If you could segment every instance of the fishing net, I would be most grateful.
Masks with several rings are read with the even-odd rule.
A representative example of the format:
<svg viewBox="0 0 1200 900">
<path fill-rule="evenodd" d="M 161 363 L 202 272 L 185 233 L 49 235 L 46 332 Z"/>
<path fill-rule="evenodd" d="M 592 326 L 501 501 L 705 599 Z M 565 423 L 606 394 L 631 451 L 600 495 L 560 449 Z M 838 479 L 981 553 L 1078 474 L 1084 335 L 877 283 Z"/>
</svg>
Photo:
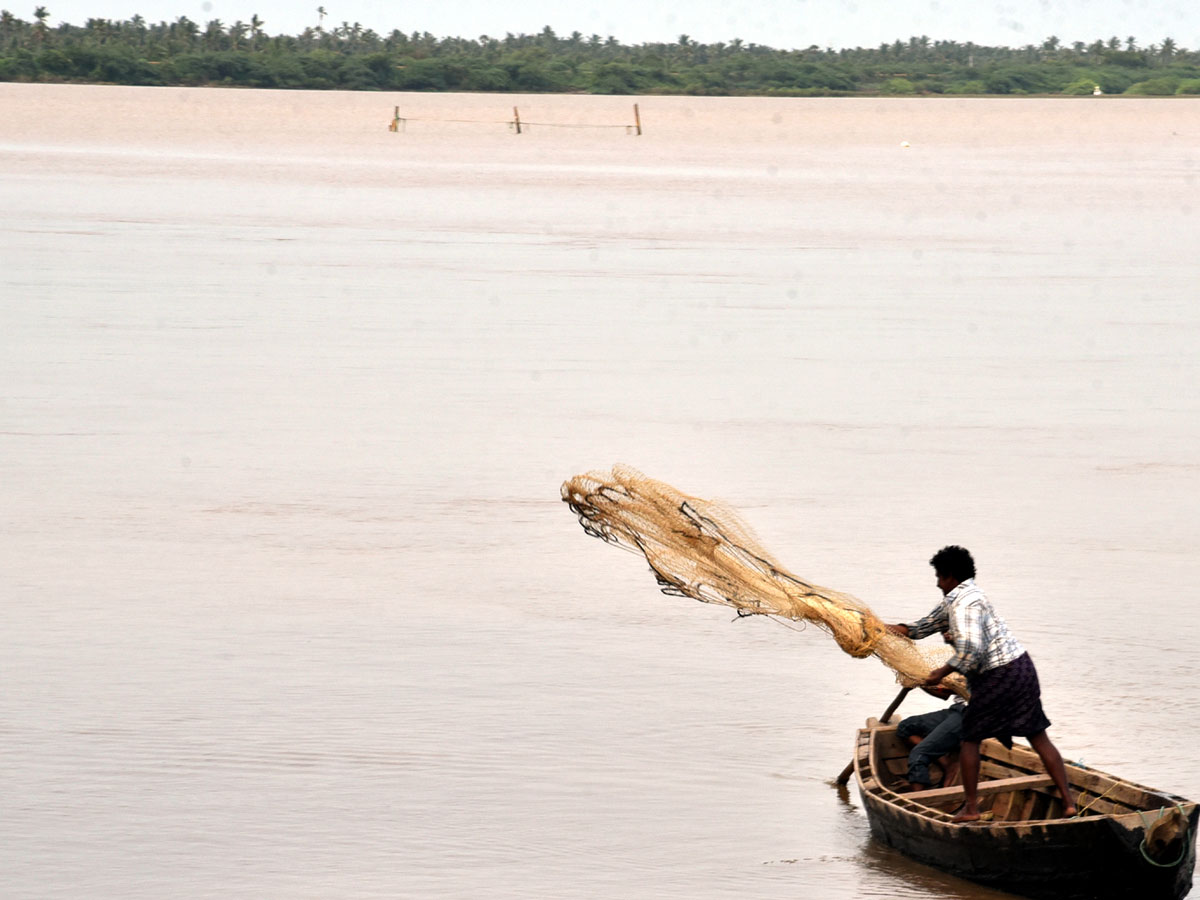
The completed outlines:
<svg viewBox="0 0 1200 900">
<path fill-rule="evenodd" d="M 649 478 L 628 466 L 615 466 L 611 473 L 594 472 L 572 478 L 562 484 L 562 496 L 589 535 L 645 556 L 664 593 L 732 607 L 741 615 L 759 614 L 813 623 L 830 634 L 842 650 L 856 658 L 876 657 L 895 672 L 899 683 L 909 688 L 921 684 L 931 670 L 945 663 L 952 653 L 947 646 L 920 647 L 910 639 L 890 633 L 883 622 L 863 602 L 850 595 L 804 581 L 781 567 L 759 544 L 749 527 L 731 510 L 719 504 L 682 494 L 671 486 Z M 960 695 L 967 696 L 965 680 L 954 674 L 943 683 Z"/>
</svg>

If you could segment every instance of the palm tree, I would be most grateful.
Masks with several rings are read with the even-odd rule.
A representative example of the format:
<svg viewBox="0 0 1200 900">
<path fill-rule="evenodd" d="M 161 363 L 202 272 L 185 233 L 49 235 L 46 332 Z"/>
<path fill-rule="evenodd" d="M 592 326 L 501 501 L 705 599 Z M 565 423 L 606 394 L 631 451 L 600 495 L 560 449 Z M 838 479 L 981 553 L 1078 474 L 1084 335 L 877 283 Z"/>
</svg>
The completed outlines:
<svg viewBox="0 0 1200 900">
<path fill-rule="evenodd" d="M 252 38 L 252 46 L 257 49 L 263 35 L 262 27 L 265 23 L 257 14 L 253 14 L 251 19 L 250 26 Z"/>
<path fill-rule="evenodd" d="M 1177 44 L 1171 37 L 1165 37 L 1162 42 L 1159 51 L 1162 57 L 1168 61 L 1172 59 L 1177 50 Z"/>
<path fill-rule="evenodd" d="M 317 12 L 319 17 L 319 21 L 317 29 L 318 33 L 323 31 L 323 20 L 327 13 L 325 7 L 322 5 L 317 8 Z"/>
<path fill-rule="evenodd" d="M 196 23 L 192 21 L 186 16 L 181 16 L 176 20 L 177 32 L 183 36 L 185 47 L 190 48 L 194 46 L 199 33 L 199 29 Z"/>
<path fill-rule="evenodd" d="M 85 23 L 84 30 L 95 36 L 96 43 L 103 45 L 108 42 L 112 34 L 112 26 L 110 21 L 102 18 L 88 18 Z"/>
<path fill-rule="evenodd" d="M 208 21 L 203 36 L 203 42 L 206 48 L 215 50 L 220 49 L 224 41 L 224 27 L 222 22 L 218 19 Z"/>
<path fill-rule="evenodd" d="M 0 10 L 0 42 L 6 41 L 10 34 L 14 33 L 17 20 L 9 10 Z"/>
<path fill-rule="evenodd" d="M 46 19 L 50 16 L 45 6 L 37 6 L 34 12 L 34 16 L 37 20 L 37 24 L 35 27 L 35 37 L 39 43 L 44 42 L 47 30 L 46 25 Z"/>
</svg>

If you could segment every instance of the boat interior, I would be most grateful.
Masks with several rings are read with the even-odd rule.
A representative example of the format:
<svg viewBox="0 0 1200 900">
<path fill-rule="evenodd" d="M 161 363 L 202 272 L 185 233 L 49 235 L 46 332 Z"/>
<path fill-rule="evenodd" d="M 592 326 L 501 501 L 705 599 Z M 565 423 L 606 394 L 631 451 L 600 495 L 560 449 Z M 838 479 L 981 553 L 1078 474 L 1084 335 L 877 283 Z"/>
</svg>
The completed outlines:
<svg viewBox="0 0 1200 900">
<path fill-rule="evenodd" d="M 996 824 L 1062 820 L 1063 802 L 1035 751 L 1018 743 L 1008 750 L 998 740 L 990 739 L 982 743 L 981 766 L 978 794 L 983 821 Z M 910 747 L 898 737 L 895 724 L 880 725 L 872 719 L 859 735 L 858 763 L 864 789 L 881 793 L 888 801 L 931 818 L 948 821 L 964 799 L 956 753 L 942 759 L 930 769 L 933 779 L 943 783 L 930 789 L 908 792 L 905 778 Z M 1067 777 L 1081 817 L 1123 815 L 1140 812 L 1147 828 L 1162 820 L 1181 818 L 1184 810 L 1172 815 L 1181 799 L 1072 763 L 1066 763 Z"/>
</svg>

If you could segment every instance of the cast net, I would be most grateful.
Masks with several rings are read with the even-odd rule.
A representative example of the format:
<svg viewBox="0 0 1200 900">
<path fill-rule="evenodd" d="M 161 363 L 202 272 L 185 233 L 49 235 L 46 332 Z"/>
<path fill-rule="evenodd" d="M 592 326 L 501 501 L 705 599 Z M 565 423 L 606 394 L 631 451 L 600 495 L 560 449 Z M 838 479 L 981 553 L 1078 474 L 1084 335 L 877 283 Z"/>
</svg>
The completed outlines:
<svg viewBox="0 0 1200 900">
<path fill-rule="evenodd" d="M 788 572 L 761 547 L 748 526 L 729 508 L 680 493 L 669 485 L 649 478 L 628 466 L 615 466 L 610 473 L 594 472 L 572 478 L 562 484 L 562 496 L 589 535 L 645 556 L 664 593 L 732 607 L 741 615 L 758 614 L 812 623 L 829 633 L 843 651 L 856 658 L 875 656 L 894 671 L 900 684 L 909 687 L 921 684 L 931 670 L 945 663 L 952 651 L 944 645 L 921 647 L 906 637 L 892 634 L 866 604 L 849 594 L 812 584 Z M 965 680 L 955 674 L 943 684 L 966 697 Z"/>
</svg>

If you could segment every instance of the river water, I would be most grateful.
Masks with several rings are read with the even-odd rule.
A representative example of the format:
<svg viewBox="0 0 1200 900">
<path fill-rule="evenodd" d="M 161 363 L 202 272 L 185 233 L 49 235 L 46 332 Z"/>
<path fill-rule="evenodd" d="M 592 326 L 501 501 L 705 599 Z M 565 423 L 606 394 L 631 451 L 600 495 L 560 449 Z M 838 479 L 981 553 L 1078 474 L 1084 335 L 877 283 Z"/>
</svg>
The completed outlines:
<svg viewBox="0 0 1200 900">
<path fill-rule="evenodd" d="M 692 494 L 726 500 L 797 575 L 858 595 L 888 620 L 916 618 L 939 599 L 927 557 L 950 541 L 975 551 L 983 585 L 1039 664 L 1052 735 L 1065 756 L 1189 797 L 1200 797 L 1200 630 L 1192 597 L 1200 576 L 1200 330 L 1195 243 L 1200 207 L 1200 103 L 1125 99 L 732 99 L 311 93 L 0 84 L 0 659 L 0 893 L 7 898 L 939 898 L 1001 897 L 912 863 L 872 841 L 857 798 L 832 788 L 863 718 L 880 714 L 896 690 L 881 664 L 847 658 L 826 635 L 659 594 L 644 562 L 586 537 L 557 496 L 564 477 L 623 461 Z M 645 134 L 627 133 L 637 99 Z"/>
</svg>

